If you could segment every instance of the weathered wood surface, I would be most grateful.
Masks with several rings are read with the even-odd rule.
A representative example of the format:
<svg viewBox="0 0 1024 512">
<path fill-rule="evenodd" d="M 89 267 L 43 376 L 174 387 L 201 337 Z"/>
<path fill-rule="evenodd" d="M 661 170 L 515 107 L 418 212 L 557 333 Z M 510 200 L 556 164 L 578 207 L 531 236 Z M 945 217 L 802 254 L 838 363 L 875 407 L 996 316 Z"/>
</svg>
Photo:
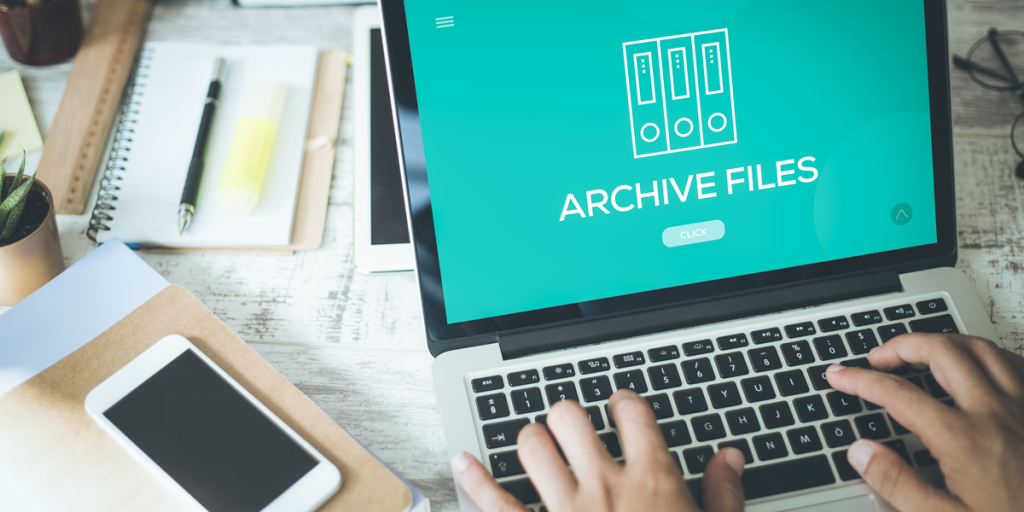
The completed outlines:
<svg viewBox="0 0 1024 512">
<path fill-rule="evenodd" d="M 457 509 L 430 377 L 431 356 L 426 352 L 421 331 L 415 280 L 411 273 L 368 276 L 355 272 L 352 255 L 352 97 L 347 95 L 323 247 L 289 257 L 210 255 L 146 255 L 142 257 L 172 282 L 187 287 L 235 331 L 336 420 L 427 493 L 437 511 Z M 1024 186 L 1012 176 L 1017 160 L 1009 144 L 1009 127 L 1015 115 L 1024 109 L 1024 100 L 977 87 L 963 74 L 954 70 L 952 76 L 960 256 L 958 266 L 970 276 L 1005 346 L 1024 352 Z M 158 1 L 146 39 L 218 42 L 311 43 L 323 48 L 351 48 L 350 24 L 353 7 L 337 7 L 246 10 L 231 7 L 227 0 Z M 1024 9 L 1017 0 L 950 0 L 951 52 L 963 54 L 989 27 L 1016 28 L 1024 27 Z M 44 135 L 51 125 L 72 64 L 41 68 L 18 67 L 4 54 L 0 56 L 0 73 L 15 66 L 21 70 L 33 109 Z M 95 248 L 85 237 L 87 216 L 61 216 L 58 221 L 69 265 Z M 94 0 L 85 0 L 86 17 L 90 16 Z"/>
</svg>

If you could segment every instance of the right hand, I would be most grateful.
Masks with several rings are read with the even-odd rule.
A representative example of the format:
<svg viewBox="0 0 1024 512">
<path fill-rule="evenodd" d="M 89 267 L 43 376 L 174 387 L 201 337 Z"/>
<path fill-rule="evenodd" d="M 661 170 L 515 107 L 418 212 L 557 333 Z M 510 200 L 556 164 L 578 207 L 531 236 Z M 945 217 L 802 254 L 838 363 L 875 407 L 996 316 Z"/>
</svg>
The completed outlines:
<svg viewBox="0 0 1024 512">
<path fill-rule="evenodd" d="M 855 442 L 848 451 L 849 462 L 880 495 L 902 512 L 975 512 L 1018 511 L 1024 507 L 1024 358 L 1000 348 L 988 340 L 970 336 L 934 334 L 908 334 L 897 337 L 871 351 L 869 361 L 878 371 L 833 365 L 825 372 L 829 383 L 837 390 L 860 397 L 886 408 L 893 419 L 918 435 L 939 464 L 945 478 L 946 490 L 940 490 L 928 483 L 894 451 L 878 442 L 865 439 Z M 955 408 L 948 407 L 904 378 L 881 372 L 893 370 L 905 364 L 920 369 L 929 368 L 937 381 L 955 401 Z"/>
</svg>

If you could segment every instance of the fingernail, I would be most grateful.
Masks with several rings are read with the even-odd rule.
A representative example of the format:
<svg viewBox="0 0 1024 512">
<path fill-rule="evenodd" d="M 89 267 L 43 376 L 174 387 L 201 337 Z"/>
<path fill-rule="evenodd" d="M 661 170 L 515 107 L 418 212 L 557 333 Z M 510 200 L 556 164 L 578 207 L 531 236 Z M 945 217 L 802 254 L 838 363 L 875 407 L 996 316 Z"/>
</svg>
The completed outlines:
<svg viewBox="0 0 1024 512">
<path fill-rule="evenodd" d="M 465 452 L 461 452 L 454 457 L 451 462 L 452 469 L 456 473 L 460 473 L 468 467 L 470 463 L 470 456 Z"/>
<path fill-rule="evenodd" d="M 744 456 L 738 449 L 731 449 L 726 451 L 725 456 L 726 461 L 731 468 L 739 475 L 742 475 L 745 463 Z"/>
<path fill-rule="evenodd" d="M 840 371 L 845 369 L 846 367 L 839 364 L 832 364 L 827 368 L 826 372 L 832 373 Z"/>
<path fill-rule="evenodd" d="M 876 346 L 869 351 L 869 356 L 871 355 L 881 348 L 880 346 Z"/>
<path fill-rule="evenodd" d="M 863 474 L 868 463 L 873 454 L 873 448 L 870 442 L 859 440 L 853 443 L 848 451 L 848 460 L 852 467 L 859 473 Z"/>
</svg>

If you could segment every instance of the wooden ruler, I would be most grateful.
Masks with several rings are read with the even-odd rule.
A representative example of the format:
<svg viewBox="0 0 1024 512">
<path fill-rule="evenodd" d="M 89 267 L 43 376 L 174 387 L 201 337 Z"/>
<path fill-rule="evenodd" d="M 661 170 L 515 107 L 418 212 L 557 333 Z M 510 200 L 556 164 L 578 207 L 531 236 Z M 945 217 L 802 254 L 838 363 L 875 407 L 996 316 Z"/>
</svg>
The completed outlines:
<svg viewBox="0 0 1024 512">
<path fill-rule="evenodd" d="M 152 9 L 152 0 L 98 0 L 95 6 L 91 24 L 75 59 L 60 106 L 46 139 L 37 175 L 53 192 L 57 214 L 79 214 L 84 213 L 122 95 Z"/>
</svg>

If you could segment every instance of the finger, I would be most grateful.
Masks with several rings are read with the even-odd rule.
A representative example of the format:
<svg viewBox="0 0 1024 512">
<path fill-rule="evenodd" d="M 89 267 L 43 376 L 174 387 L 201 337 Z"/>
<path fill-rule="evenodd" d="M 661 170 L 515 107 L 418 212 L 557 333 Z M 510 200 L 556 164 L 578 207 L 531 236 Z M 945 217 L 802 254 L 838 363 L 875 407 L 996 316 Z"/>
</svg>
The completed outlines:
<svg viewBox="0 0 1024 512">
<path fill-rule="evenodd" d="M 720 450 L 711 460 L 705 469 L 703 481 L 704 495 L 703 506 L 705 512 L 742 512 L 744 508 L 744 493 L 741 482 L 741 477 L 744 467 L 744 455 L 736 448 L 728 447 Z"/>
<path fill-rule="evenodd" d="M 622 389 L 613 394 L 609 402 L 610 410 L 620 434 L 624 456 L 628 464 L 641 467 L 650 465 L 661 468 L 675 466 L 670 457 L 667 446 L 650 406 L 646 400 L 630 390 Z"/>
<path fill-rule="evenodd" d="M 545 504 L 553 510 L 568 510 L 577 488 L 577 481 L 566 465 L 547 429 L 539 423 L 532 423 L 521 430 L 518 437 L 518 457 Z"/>
<path fill-rule="evenodd" d="M 975 361 L 981 369 L 988 377 L 995 388 L 1013 398 L 1021 399 L 1024 395 L 1024 382 L 1011 360 L 1005 356 L 1005 351 L 989 340 L 980 337 L 956 335 L 949 335 L 950 339 L 965 350 Z"/>
<path fill-rule="evenodd" d="M 585 410 L 577 402 L 567 400 L 558 402 L 551 408 L 546 421 L 547 427 L 560 447 L 570 465 L 580 481 L 602 478 L 606 472 L 619 470 L 619 466 L 610 455 L 599 438 Z"/>
<path fill-rule="evenodd" d="M 861 397 L 887 409 L 894 419 L 907 428 L 916 433 L 930 446 L 945 446 L 950 432 L 955 431 L 949 427 L 962 422 L 962 418 L 956 410 L 946 406 L 918 387 L 901 377 L 877 371 L 854 367 L 845 367 L 834 364 L 827 369 L 825 374 L 828 381 L 836 390 Z"/>
<path fill-rule="evenodd" d="M 521 502 L 501 487 L 479 461 L 467 453 L 463 452 L 458 454 L 452 459 L 451 466 L 457 480 L 462 487 L 478 506 L 482 510 L 486 512 L 531 512 Z"/>
<path fill-rule="evenodd" d="M 957 404 L 986 403 L 985 398 L 992 396 L 994 390 L 990 381 L 983 373 L 973 358 L 947 335 L 915 333 L 896 337 L 870 353 L 869 360 L 872 366 L 884 371 L 891 370 L 906 364 L 923 364 L 928 366 L 939 384 L 953 397 Z"/>
<path fill-rule="evenodd" d="M 850 464 L 876 492 L 898 509 L 904 512 L 932 511 L 941 512 L 966 510 L 963 504 L 945 491 L 937 489 L 926 481 L 906 463 L 902 457 L 889 448 L 873 440 L 861 439 L 852 444 L 847 454 Z"/>
</svg>

